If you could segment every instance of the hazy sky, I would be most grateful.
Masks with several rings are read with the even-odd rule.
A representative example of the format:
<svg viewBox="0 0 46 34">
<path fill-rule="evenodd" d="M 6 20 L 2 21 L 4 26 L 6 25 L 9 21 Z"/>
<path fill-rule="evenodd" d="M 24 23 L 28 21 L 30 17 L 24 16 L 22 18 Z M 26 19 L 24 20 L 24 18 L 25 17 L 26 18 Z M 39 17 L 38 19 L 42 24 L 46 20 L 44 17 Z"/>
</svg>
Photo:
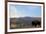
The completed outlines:
<svg viewBox="0 0 46 34">
<path fill-rule="evenodd" d="M 12 5 L 8 6 L 11 8 L 9 9 L 10 13 L 9 11 L 10 17 L 22 17 L 26 16 L 33 17 L 40 17 L 41 15 L 41 6 L 37 6 L 33 5 L 35 6 L 31 5 Z"/>
</svg>

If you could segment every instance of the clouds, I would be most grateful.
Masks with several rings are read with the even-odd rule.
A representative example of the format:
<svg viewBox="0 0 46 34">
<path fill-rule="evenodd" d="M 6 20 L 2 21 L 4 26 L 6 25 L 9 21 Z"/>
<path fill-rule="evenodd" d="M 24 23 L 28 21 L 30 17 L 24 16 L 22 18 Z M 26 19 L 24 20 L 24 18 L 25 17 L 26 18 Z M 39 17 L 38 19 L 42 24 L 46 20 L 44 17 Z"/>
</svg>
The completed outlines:
<svg viewBox="0 0 46 34">
<path fill-rule="evenodd" d="M 37 6 L 27 5 L 10 5 L 10 17 L 22 17 L 26 16 L 35 17 L 35 16 L 38 17 L 36 16 L 41 16 L 41 6 Z"/>
<path fill-rule="evenodd" d="M 11 17 L 15 17 L 15 6 L 11 5 L 8 7 L 10 7 L 9 10 L 9 16 Z"/>
</svg>

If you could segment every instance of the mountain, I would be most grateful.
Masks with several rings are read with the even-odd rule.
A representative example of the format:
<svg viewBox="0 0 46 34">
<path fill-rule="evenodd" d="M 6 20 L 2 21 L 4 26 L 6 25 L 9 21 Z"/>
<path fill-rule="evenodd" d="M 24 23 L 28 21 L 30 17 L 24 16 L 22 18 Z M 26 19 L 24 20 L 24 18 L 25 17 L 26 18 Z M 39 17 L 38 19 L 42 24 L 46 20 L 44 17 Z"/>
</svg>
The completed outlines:
<svg viewBox="0 0 46 34">
<path fill-rule="evenodd" d="M 10 21 L 13 22 L 20 21 L 25 23 L 26 22 L 31 22 L 35 20 L 41 21 L 41 17 L 20 17 L 18 18 L 10 18 Z"/>
</svg>

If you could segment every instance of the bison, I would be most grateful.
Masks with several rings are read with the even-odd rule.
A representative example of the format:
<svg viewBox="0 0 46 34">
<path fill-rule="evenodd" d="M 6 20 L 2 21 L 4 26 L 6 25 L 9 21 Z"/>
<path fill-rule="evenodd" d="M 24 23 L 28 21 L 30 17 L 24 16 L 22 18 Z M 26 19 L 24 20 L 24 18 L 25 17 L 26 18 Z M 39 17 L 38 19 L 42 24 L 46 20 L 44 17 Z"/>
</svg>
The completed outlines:
<svg viewBox="0 0 46 34">
<path fill-rule="evenodd" d="M 35 20 L 33 21 L 32 22 L 32 26 L 37 27 L 41 27 L 41 21 Z"/>
</svg>

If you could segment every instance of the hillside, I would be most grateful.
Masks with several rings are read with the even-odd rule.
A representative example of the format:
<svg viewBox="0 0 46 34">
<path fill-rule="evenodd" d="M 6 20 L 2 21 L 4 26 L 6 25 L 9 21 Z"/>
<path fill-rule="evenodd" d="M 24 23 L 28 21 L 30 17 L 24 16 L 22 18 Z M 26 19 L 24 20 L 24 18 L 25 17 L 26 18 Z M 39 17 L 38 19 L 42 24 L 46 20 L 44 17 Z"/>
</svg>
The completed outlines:
<svg viewBox="0 0 46 34">
<path fill-rule="evenodd" d="M 39 17 L 21 17 L 17 18 L 10 18 L 10 24 L 15 24 L 17 26 L 14 28 L 32 28 L 32 21 L 36 20 L 41 21 L 41 18 Z"/>
</svg>

